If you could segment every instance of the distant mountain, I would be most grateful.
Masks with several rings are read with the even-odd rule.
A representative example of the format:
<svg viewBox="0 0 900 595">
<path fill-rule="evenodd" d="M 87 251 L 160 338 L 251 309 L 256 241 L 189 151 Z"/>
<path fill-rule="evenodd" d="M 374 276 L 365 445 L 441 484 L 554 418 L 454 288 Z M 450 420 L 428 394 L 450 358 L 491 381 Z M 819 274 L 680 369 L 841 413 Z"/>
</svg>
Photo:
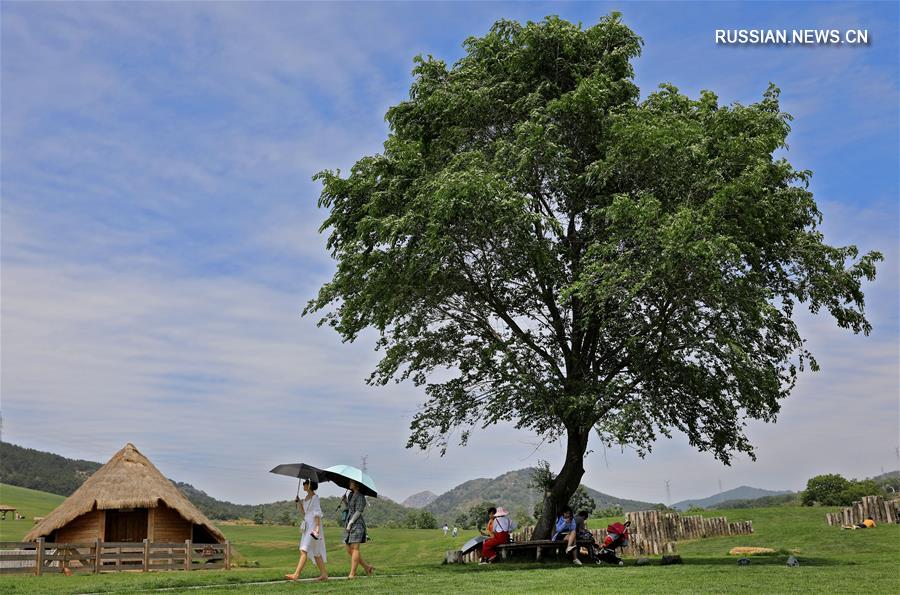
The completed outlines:
<svg viewBox="0 0 900 595">
<path fill-rule="evenodd" d="M 92 473 L 101 467 L 100 463 L 82 460 L 69 459 L 55 454 L 35 450 L 0 441 L 0 477 L 4 483 L 21 487 L 67 496 L 74 492 Z"/>
<path fill-rule="evenodd" d="M 471 480 L 461 484 L 434 499 L 425 509 L 433 513 L 440 523 L 446 522 L 452 523 L 458 515 L 466 512 L 473 506 L 484 501 L 489 501 L 503 506 L 515 515 L 520 510 L 532 515 L 535 505 L 542 497 L 540 491 L 531 487 L 533 467 L 509 472 L 492 479 L 482 478 Z M 644 510 L 654 508 L 654 503 L 616 498 L 584 486 L 589 495 L 595 500 L 598 508 L 604 508 L 620 505 L 624 511 Z"/>
<path fill-rule="evenodd" d="M 889 471 L 873 477 L 871 479 L 877 483 L 884 485 L 900 485 L 900 470 L 893 471 Z"/>
<path fill-rule="evenodd" d="M 752 500 L 763 497 L 789 494 L 790 492 L 785 490 L 779 491 L 775 491 L 746 486 L 745 485 L 710 496 L 706 498 L 685 500 L 675 503 L 672 507 L 680 511 L 686 510 L 693 506 L 704 508 L 729 500 Z"/>
<path fill-rule="evenodd" d="M 0 478 L 4 483 L 65 496 L 71 495 L 91 474 L 103 465 L 96 462 L 69 459 L 55 454 L 35 450 L 0 441 Z M 252 519 L 260 515 L 264 522 L 288 524 L 296 519 L 296 508 L 293 502 L 288 500 L 256 505 L 237 504 L 216 499 L 188 483 L 172 481 L 180 491 L 199 509 L 212 520 Z M 402 524 L 410 510 L 388 498 L 367 499 L 366 520 L 369 525 Z M 326 517 L 337 522 L 339 497 L 321 498 L 321 504 Z"/>
<path fill-rule="evenodd" d="M 781 506 L 789 506 L 800 505 L 800 494 L 793 492 L 787 492 L 787 493 L 750 499 L 730 499 L 709 506 L 708 509 L 734 509 L 763 508 Z"/>
<path fill-rule="evenodd" d="M 401 505 L 411 508 L 424 508 L 435 500 L 438 496 L 430 491 L 424 491 L 412 495 L 405 499 Z"/>
</svg>

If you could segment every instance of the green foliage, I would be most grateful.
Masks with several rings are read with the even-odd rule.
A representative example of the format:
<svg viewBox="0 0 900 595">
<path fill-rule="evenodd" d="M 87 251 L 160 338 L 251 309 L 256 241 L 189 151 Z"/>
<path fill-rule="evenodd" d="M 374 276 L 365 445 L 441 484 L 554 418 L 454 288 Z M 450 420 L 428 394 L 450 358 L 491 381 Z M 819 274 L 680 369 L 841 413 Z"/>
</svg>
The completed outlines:
<svg viewBox="0 0 900 595">
<path fill-rule="evenodd" d="M 375 386 L 408 379 L 423 387 L 428 399 L 412 421 L 408 447 L 445 449 L 455 427 L 464 445 L 472 427 L 508 422 L 552 440 L 567 436 L 567 460 L 548 497 L 555 503 L 567 501 L 579 484 L 589 433 L 595 429 L 606 444 L 630 444 L 643 456 L 659 436 L 682 431 L 694 447 L 728 463 L 735 452 L 754 453 L 745 431 L 747 420 L 773 421 L 804 367 L 818 368 L 791 316 L 801 303 L 815 313 L 825 309 L 842 329 L 869 333 L 861 282 L 874 279 L 880 253 L 827 245 L 819 228 L 822 217 L 807 186 L 812 174 L 772 155 L 785 146 L 791 117 L 780 110 L 779 90 L 771 85 L 755 104 L 722 106 L 711 90 L 692 100 L 667 83 L 640 102 L 630 61 L 639 54 L 642 41 L 614 12 L 587 29 L 554 17 L 524 24 L 501 19 L 484 36 L 466 39 L 464 56 L 450 67 L 434 57 L 416 57 L 409 99 L 387 110 L 389 133 L 381 154 L 360 158 L 348 172 L 322 171 L 315 178 L 323 184 L 319 205 L 329 211 L 322 228 L 338 269 L 305 309 L 350 342 L 367 329 L 376 329 L 383 356 L 368 381 Z"/>
<path fill-rule="evenodd" d="M 701 513 L 705 511 L 704 507 L 693 505 L 691 505 L 685 512 L 684 514 L 693 515 L 701 514 Z"/>
<path fill-rule="evenodd" d="M 102 466 L 98 463 L 89 461 L 69 459 L 58 455 L 27 448 L 5 442 L 0 442 L 0 477 L 8 484 L 65 496 L 71 495 L 92 473 Z"/>
<path fill-rule="evenodd" d="M 587 511 L 590 514 L 594 512 L 596 508 L 596 502 L 587 493 L 583 486 L 579 486 L 569 500 L 569 505 L 573 512 Z"/>
<path fill-rule="evenodd" d="M 497 507 L 495 503 L 487 501 L 482 501 L 470 507 L 467 514 L 465 528 L 474 528 L 478 529 L 485 528 L 489 520 L 489 515 L 488 510 L 493 507 Z"/>
<path fill-rule="evenodd" d="M 884 496 L 885 492 L 881 484 L 877 481 L 872 479 L 858 480 L 848 480 L 838 474 L 826 474 L 813 477 L 808 480 L 807 487 L 801 494 L 801 501 L 803 505 L 848 506 L 866 496 L 877 495 Z"/>
<path fill-rule="evenodd" d="M 851 480 L 846 488 L 840 493 L 840 505 L 848 506 L 865 496 L 870 496 L 874 495 L 881 496 L 885 495 L 883 490 L 879 484 L 871 479 L 865 480 Z"/>
<path fill-rule="evenodd" d="M 806 489 L 801 493 L 801 501 L 803 505 L 810 506 L 817 504 L 829 506 L 843 505 L 842 493 L 850 487 L 850 482 L 842 476 L 838 474 L 824 474 L 813 477 L 808 480 Z"/>
<path fill-rule="evenodd" d="M 551 489 L 555 479 L 554 473 L 550 470 L 549 463 L 544 460 L 539 460 L 537 466 L 532 470 L 531 481 L 531 486 L 542 493 Z"/>
<path fill-rule="evenodd" d="M 474 528 L 469 524 L 470 518 L 468 513 L 460 513 L 455 519 L 453 525 L 461 529 L 467 529 Z"/>
<path fill-rule="evenodd" d="M 620 517 L 624 516 L 624 511 L 621 505 L 616 504 L 608 507 L 599 509 L 594 511 L 594 516 L 602 518 L 605 517 Z"/>
<path fill-rule="evenodd" d="M 535 518 L 528 514 L 526 510 L 519 508 L 514 514 L 513 519 L 518 527 L 522 527 L 531 526 L 535 524 Z"/>
<path fill-rule="evenodd" d="M 438 525 L 437 521 L 433 514 L 426 510 L 410 510 L 407 514 L 404 524 L 405 528 L 416 529 L 436 529 Z"/>
<path fill-rule="evenodd" d="M 265 520 L 265 516 L 262 508 L 257 508 L 254 512 L 253 516 L 253 520 L 255 524 L 259 525 L 264 524 Z"/>
</svg>

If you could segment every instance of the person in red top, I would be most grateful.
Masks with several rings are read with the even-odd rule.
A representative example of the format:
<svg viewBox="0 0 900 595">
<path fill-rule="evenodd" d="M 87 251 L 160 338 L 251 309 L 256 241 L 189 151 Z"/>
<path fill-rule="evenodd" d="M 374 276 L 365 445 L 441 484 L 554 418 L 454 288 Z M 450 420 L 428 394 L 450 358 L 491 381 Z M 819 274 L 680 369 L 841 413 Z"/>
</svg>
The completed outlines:
<svg viewBox="0 0 900 595">
<path fill-rule="evenodd" d="M 496 508 L 492 508 L 488 510 L 491 515 L 491 519 L 488 524 L 489 538 L 482 543 L 482 557 L 481 564 L 485 564 L 493 562 L 497 556 L 495 548 L 499 545 L 509 543 L 511 525 L 507 510 L 502 507 Z"/>
</svg>

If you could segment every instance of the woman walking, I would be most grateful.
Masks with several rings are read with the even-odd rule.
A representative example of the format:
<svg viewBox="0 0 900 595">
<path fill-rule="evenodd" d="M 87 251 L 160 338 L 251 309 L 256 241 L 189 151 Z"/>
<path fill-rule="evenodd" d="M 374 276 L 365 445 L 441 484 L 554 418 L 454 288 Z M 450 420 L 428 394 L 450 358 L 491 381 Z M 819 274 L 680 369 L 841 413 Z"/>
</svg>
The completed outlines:
<svg viewBox="0 0 900 595">
<path fill-rule="evenodd" d="M 368 564 L 361 558 L 360 545 L 366 541 L 366 525 L 362 515 L 366 505 L 365 496 L 360 492 L 358 483 L 351 480 L 349 485 L 350 493 L 349 499 L 345 493 L 342 499 L 347 508 L 348 518 L 343 540 L 348 554 L 351 558 L 351 565 L 348 579 L 355 579 L 358 566 L 362 565 L 366 574 L 371 577 L 375 569 L 372 565 Z"/>
<path fill-rule="evenodd" d="M 319 497 L 315 492 L 318 487 L 318 483 L 307 479 L 303 483 L 303 488 L 306 493 L 305 499 L 295 498 L 302 520 L 300 528 L 301 535 L 299 544 L 300 556 L 295 572 L 283 576 L 289 580 L 298 580 L 309 556 L 313 557 L 320 573 L 316 580 L 323 581 L 328 579 L 325 563 L 327 559 L 322 520 L 323 515 L 320 505 Z"/>
</svg>

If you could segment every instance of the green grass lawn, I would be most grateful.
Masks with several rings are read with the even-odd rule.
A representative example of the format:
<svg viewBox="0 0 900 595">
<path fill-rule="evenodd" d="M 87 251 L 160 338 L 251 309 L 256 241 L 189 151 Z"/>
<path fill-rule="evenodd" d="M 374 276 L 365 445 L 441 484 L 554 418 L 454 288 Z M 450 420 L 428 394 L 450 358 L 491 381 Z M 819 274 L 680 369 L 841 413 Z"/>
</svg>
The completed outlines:
<svg viewBox="0 0 900 595">
<path fill-rule="evenodd" d="M 7 514 L 6 520 L 0 522 L 0 541 L 18 541 L 34 526 L 33 517 L 38 516 L 46 516 L 66 498 L 61 496 L 44 492 L 0 483 L 0 503 L 17 507 L 17 513 L 25 516 L 26 520 L 15 520 L 12 513 Z"/>
<path fill-rule="evenodd" d="M 468 565 L 442 566 L 444 551 L 459 546 L 474 532 L 466 532 L 454 541 L 437 530 L 371 529 L 372 541 L 363 547 L 363 556 L 377 568 L 375 579 L 361 578 L 352 582 L 337 580 L 322 584 L 276 582 L 283 574 L 292 570 L 297 560 L 296 527 L 221 525 L 222 530 L 235 545 L 241 562 L 249 566 L 227 571 L 105 574 L 97 576 L 0 576 L 0 593 L 51 593 L 132 592 L 156 588 L 219 585 L 213 588 L 193 590 L 189 593 L 280 593 L 313 590 L 317 592 L 438 593 L 514 592 L 519 593 L 627 592 L 660 593 L 791 593 L 795 592 L 900 593 L 900 524 L 863 531 L 844 531 L 826 525 L 823 508 L 780 507 L 767 509 L 748 509 L 708 512 L 710 516 L 726 515 L 730 520 L 753 520 L 754 535 L 704 539 L 676 544 L 685 565 L 636 567 L 630 559 L 625 567 L 577 567 L 561 563 L 502 563 L 489 566 Z M 349 568 L 348 558 L 339 545 L 340 530 L 327 526 L 328 570 L 333 577 L 345 576 Z M 29 497 L 33 510 L 45 515 L 53 501 L 39 499 L 39 492 L 4 486 L 0 490 L 2 502 L 24 506 Z M 727 550 L 738 545 L 772 547 L 780 552 L 775 556 L 754 557 L 749 567 L 739 567 Z M 11 524 L 3 527 L 3 540 L 18 539 L 31 524 L 28 520 L 13 534 Z M 794 552 L 802 564 L 798 569 L 785 566 L 787 552 Z M 312 578 L 317 573 L 310 564 L 303 576 Z M 595 519 L 592 526 L 605 526 L 606 519 Z"/>
</svg>

